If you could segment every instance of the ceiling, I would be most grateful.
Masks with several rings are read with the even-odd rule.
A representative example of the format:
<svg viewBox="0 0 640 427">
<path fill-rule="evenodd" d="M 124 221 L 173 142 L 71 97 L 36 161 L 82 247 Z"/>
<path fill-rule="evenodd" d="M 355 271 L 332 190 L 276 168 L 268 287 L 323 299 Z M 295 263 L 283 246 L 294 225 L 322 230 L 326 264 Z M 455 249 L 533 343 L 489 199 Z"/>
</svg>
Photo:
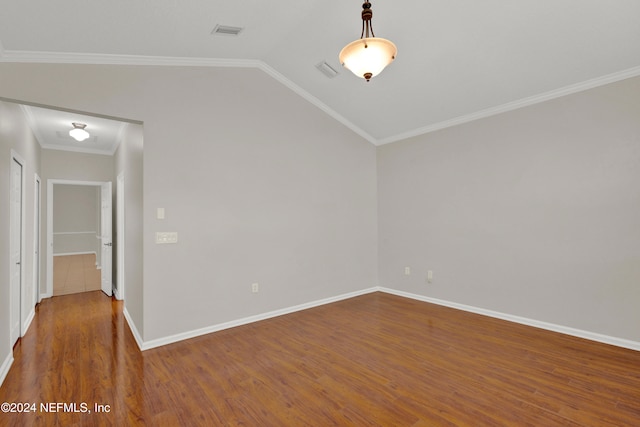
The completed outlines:
<svg viewBox="0 0 640 427">
<path fill-rule="evenodd" d="M 33 106 L 21 105 L 30 126 L 42 148 L 81 152 L 108 155 L 114 154 L 120 142 L 126 123 L 121 121 L 71 112 Z M 85 130 L 91 134 L 89 138 L 81 142 L 77 141 L 69 135 L 73 122 L 86 124 Z"/>
<path fill-rule="evenodd" d="M 362 0 L 321 1 L 317 0 L 193 0 L 185 3 L 172 0 L 51 1 L 41 0 L 19 1 L 0 0 L 0 62 L 43 62 L 254 66 L 262 69 L 374 144 L 383 144 L 640 74 L 640 0 L 534 0 L 524 1 L 496 0 L 436 0 L 410 1 L 372 0 L 374 34 L 392 40 L 398 46 L 398 58 L 384 71 L 368 83 L 340 67 L 337 56 L 342 47 L 360 36 Z M 217 24 L 244 28 L 237 37 L 210 34 Z M 70 124 L 68 118 L 60 130 L 42 126 L 40 133 L 49 145 L 51 133 L 68 131 Z M 340 73 L 330 79 L 315 68 L 323 61 Z M 41 111 L 33 109 L 32 114 L 40 129 Z"/>
</svg>

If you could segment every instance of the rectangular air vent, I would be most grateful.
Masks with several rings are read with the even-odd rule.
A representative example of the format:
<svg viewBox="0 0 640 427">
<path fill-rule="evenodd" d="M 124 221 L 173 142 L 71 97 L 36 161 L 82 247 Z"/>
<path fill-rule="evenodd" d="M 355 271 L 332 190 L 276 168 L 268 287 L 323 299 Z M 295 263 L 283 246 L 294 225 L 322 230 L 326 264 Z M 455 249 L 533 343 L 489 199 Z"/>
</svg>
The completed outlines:
<svg viewBox="0 0 640 427">
<path fill-rule="evenodd" d="M 323 61 L 316 65 L 316 68 L 326 76 L 329 78 L 333 78 L 337 76 L 339 73 L 325 61 Z"/>
<path fill-rule="evenodd" d="M 220 25 L 218 23 L 210 34 L 217 35 L 238 36 L 243 29 L 242 27 L 239 27 Z"/>
</svg>

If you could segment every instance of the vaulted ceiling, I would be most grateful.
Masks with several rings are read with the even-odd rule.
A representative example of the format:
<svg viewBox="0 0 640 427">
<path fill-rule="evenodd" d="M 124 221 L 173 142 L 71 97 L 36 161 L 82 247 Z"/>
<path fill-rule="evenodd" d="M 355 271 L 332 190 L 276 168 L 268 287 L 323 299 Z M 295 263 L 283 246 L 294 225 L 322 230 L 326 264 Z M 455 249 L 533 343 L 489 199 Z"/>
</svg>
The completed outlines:
<svg viewBox="0 0 640 427">
<path fill-rule="evenodd" d="M 384 72 L 367 83 L 341 67 L 337 56 L 342 47 L 361 35 L 361 0 L 320 1 L 316 0 L 193 0 L 185 3 L 172 0 L 49 1 L 43 0 L 18 1 L 0 0 L 0 62 L 108 63 L 259 67 L 374 144 L 382 144 L 640 74 L 640 0 L 538 0 L 534 1 L 484 0 L 410 1 L 372 0 L 374 34 L 391 40 L 398 46 L 398 57 Z M 211 34 L 217 24 L 244 28 L 238 36 Z M 340 74 L 330 79 L 315 67 L 324 61 Z"/>
</svg>

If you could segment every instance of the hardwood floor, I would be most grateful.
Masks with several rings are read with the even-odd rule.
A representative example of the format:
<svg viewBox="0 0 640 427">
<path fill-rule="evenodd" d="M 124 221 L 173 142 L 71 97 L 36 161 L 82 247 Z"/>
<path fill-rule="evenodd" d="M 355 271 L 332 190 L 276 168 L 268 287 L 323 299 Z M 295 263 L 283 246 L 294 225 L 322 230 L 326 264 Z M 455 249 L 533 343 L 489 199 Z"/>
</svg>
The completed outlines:
<svg viewBox="0 0 640 427">
<path fill-rule="evenodd" d="M 374 293 L 146 351 L 139 352 L 122 314 L 122 305 L 97 291 L 51 298 L 40 305 L 30 330 L 15 348 L 15 361 L 0 391 L 0 402 L 36 403 L 36 413 L 1 413 L 1 426 L 98 426 L 105 425 L 196 426 L 332 426 L 360 425 L 387 426 L 640 426 L 640 352 L 619 348 L 382 293 Z M 84 402 L 91 412 L 42 412 L 41 403 L 75 403 L 80 411 Z M 96 413 L 94 404 L 109 405 L 109 413 Z"/>
<path fill-rule="evenodd" d="M 56 296 L 88 291 L 101 290 L 101 273 L 96 266 L 96 254 L 82 254 L 80 255 L 75 255 L 57 256 L 53 257 L 54 264 L 53 269 L 53 295 Z"/>
</svg>

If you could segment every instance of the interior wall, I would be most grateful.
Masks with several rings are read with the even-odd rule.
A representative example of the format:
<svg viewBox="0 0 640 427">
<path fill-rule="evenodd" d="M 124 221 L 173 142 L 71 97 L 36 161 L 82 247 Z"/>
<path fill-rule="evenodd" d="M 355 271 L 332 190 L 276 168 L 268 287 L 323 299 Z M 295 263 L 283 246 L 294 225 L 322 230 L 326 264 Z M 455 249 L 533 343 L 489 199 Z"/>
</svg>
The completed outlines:
<svg viewBox="0 0 640 427">
<path fill-rule="evenodd" d="M 258 69 L 57 64 L 26 64 L 4 63 L 0 65 L 0 94 L 16 99 L 144 122 L 143 304 L 144 340 L 151 340 L 354 291 L 370 288 L 376 284 L 376 148 Z M 177 245 L 155 245 L 155 233 L 161 230 L 178 232 Z M 165 208 L 166 220 L 155 219 L 158 207 Z M 251 293 L 251 283 L 260 283 L 260 293 Z"/>
<path fill-rule="evenodd" d="M 23 268 L 25 291 L 25 297 L 23 301 L 22 312 L 23 321 L 34 309 L 34 285 L 33 266 L 35 253 L 34 236 L 35 174 L 40 172 L 40 148 L 26 121 L 20 106 L 12 103 L 0 101 L 0 258 L 0 383 L 5 373 L 4 368 L 8 368 L 7 360 L 12 360 L 12 349 L 9 336 L 10 322 L 9 266 L 10 240 L 9 190 L 11 157 L 12 148 L 26 162 L 23 171 L 25 175 L 24 186 L 24 195 L 26 204 L 25 221 L 25 232 Z"/>
<path fill-rule="evenodd" d="M 381 285 L 438 299 L 635 341 L 640 341 L 640 166 L 640 78 L 634 78 L 378 148 L 379 274 Z M 426 282 L 427 270 L 433 270 L 433 283 Z M 411 266 L 411 276 L 404 275 L 405 266 Z"/>
<path fill-rule="evenodd" d="M 98 265 L 100 264 L 101 242 L 98 238 L 100 234 L 100 187 L 94 186 L 56 184 L 52 187 L 54 191 L 53 206 L 53 254 L 95 253 Z"/>
<path fill-rule="evenodd" d="M 123 172 L 125 181 L 124 189 L 125 207 L 124 215 L 125 239 L 124 243 L 125 269 L 124 279 L 125 283 L 124 296 L 125 309 L 142 337 L 144 331 L 143 326 L 143 241 L 142 237 L 143 223 L 143 126 L 136 124 L 127 124 L 122 136 L 120 144 L 115 154 L 115 173 L 116 179 Z M 122 237 L 115 234 L 116 238 L 113 264 L 117 266 L 118 239 Z M 116 281 L 115 286 L 122 291 L 121 284 Z M 117 278 L 117 269 L 112 277 Z M 117 211 L 114 210 L 114 219 Z M 113 233 L 117 232 L 116 226 Z"/>
</svg>

